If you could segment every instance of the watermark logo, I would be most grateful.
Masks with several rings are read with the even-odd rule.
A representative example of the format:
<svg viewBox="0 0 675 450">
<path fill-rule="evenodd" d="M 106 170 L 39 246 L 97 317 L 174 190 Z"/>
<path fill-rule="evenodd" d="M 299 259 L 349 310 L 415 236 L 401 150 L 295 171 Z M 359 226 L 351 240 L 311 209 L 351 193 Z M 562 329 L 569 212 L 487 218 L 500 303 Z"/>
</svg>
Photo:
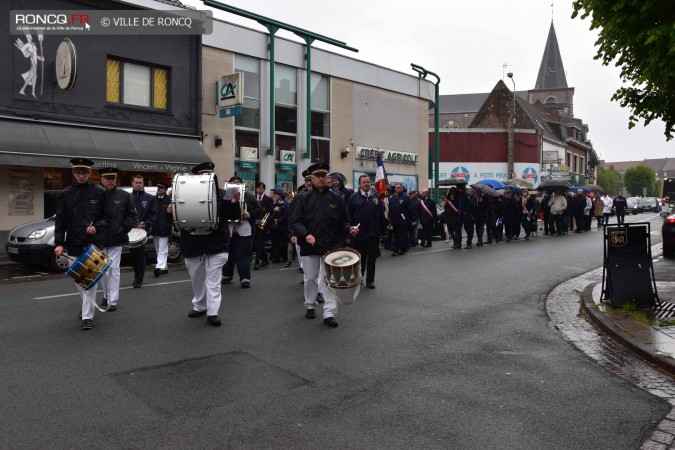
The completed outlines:
<svg viewBox="0 0 675 450">
<path fill-rule="evenodd" d="M 212 11 L 184 10 L 168 10 L 164 11 L 148 10 L 71 10 L 67 11 L 53 10 L 13 10 L 10 14 L 10 34 L 17 35 L 36 33 L 44 34 L 75 35 L 89 34 L 98 35 L 188 35 L 211 34 L 213 29 Z"/>
</svg>

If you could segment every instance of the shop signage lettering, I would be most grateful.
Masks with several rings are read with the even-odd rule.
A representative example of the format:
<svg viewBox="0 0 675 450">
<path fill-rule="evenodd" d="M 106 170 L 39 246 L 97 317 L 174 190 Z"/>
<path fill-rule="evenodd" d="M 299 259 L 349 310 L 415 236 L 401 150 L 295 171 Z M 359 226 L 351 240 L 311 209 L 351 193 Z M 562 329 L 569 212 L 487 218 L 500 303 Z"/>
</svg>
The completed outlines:
<svg viewBox="0 0 675 450">
<path fill-rule="evenodd" d="M 390 163 L 413 164 L 418 164 L 418 154 L 414 153 L 388 150 L 375 149 L 368 147 L 364 147 L 356 146 L 356 159 L 363 159 L 376 160 L 378 153 L 381 155 L 384 163 L 390 162 Z"/>
<path fill-rule="evenodd" d="M 166 163 L 148 163 L 132 162 L 122 165 L 114 161 L 96 161 L 93 169 L 112 168 L 117 168 L 125 170 L 151 171 L 154 172 L 172 172 L 176 173 L 189 172 L 191 167 L 187 165 L 181 165 Z"/>
</svg>

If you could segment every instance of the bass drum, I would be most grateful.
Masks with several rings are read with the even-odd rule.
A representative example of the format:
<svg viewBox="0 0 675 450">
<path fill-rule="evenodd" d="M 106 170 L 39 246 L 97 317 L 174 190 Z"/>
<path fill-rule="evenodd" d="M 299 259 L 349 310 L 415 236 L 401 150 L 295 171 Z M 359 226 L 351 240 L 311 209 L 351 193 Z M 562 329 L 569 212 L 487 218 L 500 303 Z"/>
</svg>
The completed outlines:
<svg viewBox="0 0 675 450">
<path fill-rule="evenodd" d="M 218 212 L 218 184 L 215 173 L 201 174 L 193 174 L 181 173 L 174 176 L 172 187 L 172 196 L 173 218 L 176 227 L 194 234 L 207 233 L 217 228 L 219 223 Z"/>
<path fill-rule="evenodd" d="M 322 258 L 324 283 L 335 297 L 337 301 L 343 304 L 349 304 L 354 302 L 359 294 L 362 282 L 361 267 L 361 256 L 359 252 L 350 248 L 337 248 L 326 253 Z"/>
</svg>

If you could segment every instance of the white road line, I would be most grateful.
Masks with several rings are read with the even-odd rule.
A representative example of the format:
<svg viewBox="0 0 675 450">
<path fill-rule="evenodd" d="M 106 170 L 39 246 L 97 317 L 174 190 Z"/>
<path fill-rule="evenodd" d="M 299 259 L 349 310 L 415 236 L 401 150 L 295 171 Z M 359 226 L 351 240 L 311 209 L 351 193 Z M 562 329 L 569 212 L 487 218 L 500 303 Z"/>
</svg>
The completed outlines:
<svg viewBox="0 0 675 450">
<path fill-rule="evenodd" d="M 79 296 L 79 292 L 73 292 L 75 293 L 62 294 L 50 296 L 38 297 L 33 298 L 33 300 L 37 300 L 50 299 L 67 297 L 74 296 Z M 145 287 L 156 286 L 167 285 L 181 283 L 185 283 L 190 282 L 189 278 L 188 280 L 184 280 L 167 282 L 160 283 L 144 284 Z M 124 290 L 131 289 L 134 287 L 131 286 L 127 287 L 120 287 L 119 290 Z"/>
</svg>

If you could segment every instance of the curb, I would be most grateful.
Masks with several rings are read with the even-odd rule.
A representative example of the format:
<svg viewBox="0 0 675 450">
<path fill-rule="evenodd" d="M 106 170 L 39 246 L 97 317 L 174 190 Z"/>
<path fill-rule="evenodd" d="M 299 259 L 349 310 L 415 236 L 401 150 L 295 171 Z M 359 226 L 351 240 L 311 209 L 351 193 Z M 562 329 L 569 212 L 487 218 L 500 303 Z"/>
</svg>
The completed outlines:
<svg viewBox="0 0 675 450">
<path fill-rule="evenodd" d="M 653 364 L 663 369 L 672 375 L 675 375 L 675 359 L 663 358 L 649 346 L 638 340 L 628 335 L 625 330 L 612 321 L 596 307 L 592 294 L 594 287 L 600 283 L 596 282 L 588 285 L 584 290 L 581 296 L 581 309 L 587 313 L 591 320 L 615 340 Z"/>
</svg>

